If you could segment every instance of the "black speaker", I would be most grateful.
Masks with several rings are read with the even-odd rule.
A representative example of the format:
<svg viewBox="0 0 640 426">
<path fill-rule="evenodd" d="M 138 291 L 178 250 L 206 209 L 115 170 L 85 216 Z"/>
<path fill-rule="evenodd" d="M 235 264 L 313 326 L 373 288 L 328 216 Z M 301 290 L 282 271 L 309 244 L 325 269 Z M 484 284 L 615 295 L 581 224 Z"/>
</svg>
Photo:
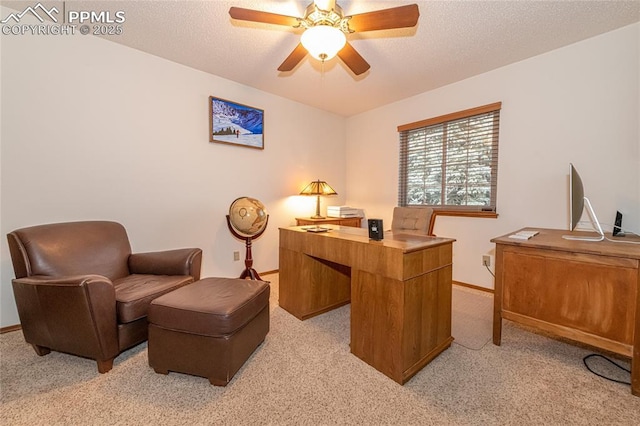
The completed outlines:
<svg viewBox="0 0 640 426">
<path fill-rule="evenodd" d="M 625 236 L 625 234 L 622 230 L 622 213 L 618 211 L 617 211 L 614 225 L 613 229 L 612 236 L 616 236 L 620 237 Z"/>
<path fill-rule="evenodd" d="M 383 223 L 382 219 L 368 219 L 369 238 L 373 240 L 377 240 L 378 241 L 383 239 Z"/>
</svg>

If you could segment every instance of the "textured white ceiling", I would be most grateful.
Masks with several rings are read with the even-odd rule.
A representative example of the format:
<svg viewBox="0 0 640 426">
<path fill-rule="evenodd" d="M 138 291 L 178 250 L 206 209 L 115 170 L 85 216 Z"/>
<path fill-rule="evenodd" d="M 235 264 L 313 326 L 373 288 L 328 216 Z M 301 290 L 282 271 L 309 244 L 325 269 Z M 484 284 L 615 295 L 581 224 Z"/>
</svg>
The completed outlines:
<svg viewBox="0 0 640 426">
<path fill-rule="evenodd" d="M 448 84 L 640 21 L 640 1 L 529 1 L 521 0 L 499 1 L 418 1 L 337 0 L 347 15 L 414 3 L 419 5 L 420 17 L 416 28 L 350 34 L 347 39 L 372 66 L 369 71 L 356 78 L 337 57 L 322 65 L 308 56 L 292 72 L 280 73 L 277 68 L 299 41 L 300 30 L 274 25 L 233 21 L 228 14 L 229 7 L 236 6 L 301 17 L 310 1 L 276 0 L 155 1 L 66 1 L 77 9 L 81 4 L 88 10 L 125 10 L 124 35 L 107 37 L 112 41 L 262 90 L 345 116 L 349 116 Z"/>
</svg>

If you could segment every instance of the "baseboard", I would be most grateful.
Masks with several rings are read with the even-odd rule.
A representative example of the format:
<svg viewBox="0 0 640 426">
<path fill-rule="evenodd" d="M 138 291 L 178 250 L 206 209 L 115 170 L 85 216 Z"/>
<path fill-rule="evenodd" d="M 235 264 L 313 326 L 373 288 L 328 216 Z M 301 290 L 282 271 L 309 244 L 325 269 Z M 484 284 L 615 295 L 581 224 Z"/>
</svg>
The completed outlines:
<svg viewBox="0 0 640 426">
<path fill-rule="evenodd" d="M 455 285 L 462 286 L 460 287 L 465 287 L 485 292 L 492 294 L 494 294 L 494 290 L 488 288 L 462 282 L 453 280 L 455 281 L 451 282 Z"/>
<path fill-rule="evenodd" d="M 15 324 L 17 325 L 13 325 L 5 327 L 0 328 L 0 334 L 21 330 L 21 325 L 19 324 Z"/>
</svg>

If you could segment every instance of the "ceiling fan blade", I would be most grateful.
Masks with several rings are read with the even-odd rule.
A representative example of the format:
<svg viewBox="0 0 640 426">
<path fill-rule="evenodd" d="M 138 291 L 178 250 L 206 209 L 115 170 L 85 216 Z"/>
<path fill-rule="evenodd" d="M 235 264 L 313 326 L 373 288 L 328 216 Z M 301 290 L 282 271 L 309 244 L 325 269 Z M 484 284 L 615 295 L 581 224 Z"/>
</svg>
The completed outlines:
<svg viewBox="0 0 640 426">
<path fill-rule="evenodd" d="M 290 16 L 242 8 L 236 7 L 230 7 L 229 12 L 230 16 L 234 19 L 248 21 L 289 26 L 297 26 L 300 20 L 299 18 Z"/>
<path fill-rule="evenodd" d="M 291 53 L 278 68 L 278 71 L 290 71 L 294 69 L 297 65 L 306 55 L 307 51 L 300 42 L 296 47 Z"/>
<path fill-rule="evenodd" d="M 419 15 L 418 4 L 413 4 L 404 6 L 353 15 L 349 21 L 349 28 L 356 32 L 372 31 L 377 30 L 411 27 L 416 26 Z"/>
<path fill-rule="evenodd" d="M 362 56 L 347 42 L 343 48 L 338 52 L 338 56 L 352 71 L 355 75 L 359 75 L 367 71 L 371 67 Z"/>
</svg>

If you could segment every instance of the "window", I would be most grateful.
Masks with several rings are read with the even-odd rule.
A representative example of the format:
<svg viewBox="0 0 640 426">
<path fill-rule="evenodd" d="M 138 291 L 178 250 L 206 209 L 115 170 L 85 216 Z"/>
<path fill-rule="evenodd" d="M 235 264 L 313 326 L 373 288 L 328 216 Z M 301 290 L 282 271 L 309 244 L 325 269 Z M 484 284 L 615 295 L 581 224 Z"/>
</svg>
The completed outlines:
<svg viewBox="0 0 640 426">
<path fill-rule="evenodd" d="M 398 127 L 400 139 L 399 206 L 427 206 L 438 207 L 448 210 L 495 211 L 496 207 L 499 120 L 501 102 L 488 105 L 404 125 Z"/>
</svg>

